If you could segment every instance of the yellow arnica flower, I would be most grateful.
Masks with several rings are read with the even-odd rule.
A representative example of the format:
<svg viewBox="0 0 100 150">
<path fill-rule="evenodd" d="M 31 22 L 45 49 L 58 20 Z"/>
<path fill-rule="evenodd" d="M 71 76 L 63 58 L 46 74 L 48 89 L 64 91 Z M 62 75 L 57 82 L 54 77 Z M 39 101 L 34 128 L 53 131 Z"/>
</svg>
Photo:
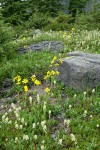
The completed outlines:
<svg viewBox="0 0 100 150">
<path fill-rule="evenodd" d="M 58 62 L 57 64 L 56 62 L 55 66 L 59 66 Z"/>
<path fill-rule="evenodd" d="M 57 58 L 55 55 L 53 59 L 51 62 L 51 64 L 53 64 Z"/>
<path fill-rule="evenodd" d="M 21 77 L 22 76 L 18 75 L 13 79 L 14 83 L 17 79 L 17 81 L 21 81 Z"/>
<path fill-rule="evenodd" d="M 45 92 L 49 93 L 50 91 L 51 90 L 47 87 L 46 89 L 45 87 Z"/>
<path fill-rule="evenodd" d="M 27 92 L 28 90 L 28 86 L 26 84 L 24 87 L 24 91 Z"/>
<path fill-rule="evenodd" d="M 49 77 L 45 76 L 44 79 L 45 80 Z"/>
<path fill-rule="evenodd" d="M 48 66 L 51 67 L 52 67 L 52 65 Z"/>
<path fill-rule="evenodd" d="M 15 82 L 17 83 L 15 84 L 21 84 L 21 77 L 22 76 L 18 75 L 12 80 Z"/>
<path fill-rule="evenodd" d="M 53 69 L 51 72 L 51 75 L 55 75 L 55 71 Z"/>
<path fill-rule="evenodd" d="M 45 80 L 51 76 L 46 75 L 44 78 L 44 80 Z"/>
<path fill-rule="evenodd" d="M 55 55 L 53 59 L 55 61 L 57 58 Z"/>
<path fill-rule="evenodd" d="M 54 60 L 53 61 L 52 59 L 51 64 L 54 64 Z"/>
<path fill-rule="evenodd" d="M 57 71 L 51 70 L 53 71 L 48 71 L 46 76 L 44 77 L 44 81 L 45 80 L 50 77 L 57 75 L 59 75 L 59 72 Z M 59 65 L 58 63 L 57 66 Z"/>
<path fill-rule="evenodd" d="M 22 83 L 19 81 L 15 83 L 18 85 L 20 85 Z"/>
<path fill-rule="evenodd" d="M 63 60 L 61 58 L 59 59 L 60 63 L 63 63 Z"/>
<path fill-rule="evenodd" d="M 42 83 L 40 81 L 36 79 L 34 82 L 35 85 L 40 85 Z"/>
<path fill-rule="evenodd" d="M 61 73 L 57 71 L 55 73 L 58 75 Z"/>
<path fill-rule="evenodd" d="M 50 71 L 47 71 L 47 72 L 48 77 L 51 73 Z"/>
<path fill-rule="evenodd" d="M 28 79 L 23 79 L 22 82 L 24 84 L 28 83 Z"/>
<path fill-rule="evenodd" d="M 34 75 L 33 76 L 32 74 L 31 79 L 33 82 L 36 80 L 36 76 Z"/>
</svg>

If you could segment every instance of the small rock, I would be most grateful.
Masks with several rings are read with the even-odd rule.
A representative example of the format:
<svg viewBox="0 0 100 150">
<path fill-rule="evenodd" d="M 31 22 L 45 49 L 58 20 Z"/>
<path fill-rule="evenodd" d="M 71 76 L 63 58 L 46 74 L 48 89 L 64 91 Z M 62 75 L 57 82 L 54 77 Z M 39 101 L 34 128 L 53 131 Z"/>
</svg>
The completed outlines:
<svg viewBox="0 0 100 150">
<path fill-rule="evenodd" d="M 41 42 L 40 42 L 36 44 L 32 44 L 28 46 L 25 48 L 22 47 L 18 49 L 20 50 L 17 50 L 21 53 L 25 53 L 29 51 L 37 51 L 46 50 L 55 51 L 59 51 L 63 50 L 64 46 L 61 42 L 57 41 L 43 41 Z"/>
</svg>

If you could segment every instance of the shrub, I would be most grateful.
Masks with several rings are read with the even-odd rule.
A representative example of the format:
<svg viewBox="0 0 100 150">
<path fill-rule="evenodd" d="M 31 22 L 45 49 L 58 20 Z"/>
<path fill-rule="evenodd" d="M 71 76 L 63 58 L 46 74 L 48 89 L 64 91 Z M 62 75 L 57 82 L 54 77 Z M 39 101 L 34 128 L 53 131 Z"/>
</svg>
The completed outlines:
<svg viewBox="0 0 100 150">
<path fill-rule="evenodd" d="M 33 27 L 37 29 L 41 29 L 45 27 L 49 22 L 49 18 L 48 20 L 49 16 L 47 12 L 47 14 L 39 13 L 41 12 L 37 12 L 33 14 L 26 23 L 26 27 L 28 28 Z"/>
<path fill-rule="evenodd" d="M 15 35 L 12 27 L 7 24 L 5 24 L 1 19 L 0 24 L 0 61 L 5 60 L 3 59 L 8 59 L 12 58 L 15 52 L 14 48 L 15 49 L 14 43 L 13 45 L 11 42 L 12 39 L 13 41 L 14 35 Z"/>
<path fill-rule="evenodd" d="M 96 29 L 100 29 L 100 16 L 99 18 L 100 14 L 100 10 L 99 12 L 100 8 L 100 5 L 94 7 L 94 11 L 86 13 L 78 14 L 77 13 L 75 24 L 76 22 L 76 27 L 80 28 L 81 29 L 85 29 L 89 30 Z"/>
<path fill-rule="evenodd" d="M 43 29 L 48 30 L 56 30 L 54 31 L 66 30 L 67 28 L 67 30 L 71 28 L 72 27 L 71 20 L 72 22 L 72 17 L 70 15 L 62 14 L 64 13 L 59 13 L 57 17 L 53 18 L 50 18 L 49 21 L 50 23 Z"/>
<path fill-rule="evenodd" d="M 14 26 L 18 26 L 23 24 L 25 21 L 29 20 L 30 16 L 34 15 L 34 13 L 39 12 L 45 14 L 49 12 L 50 16 L 56 16 L 57 12 L 60 10 L 61 10 L 62 5 L 61 4 L 59 1 L 60 0 L 42 0 L 44 1 L 40 0 L 34 0 L 36 1 L 31 0 L 27 0 L 29 1 L 25 0 L 21 1 L 17 0 L 16 1 L 14 0 L 8 1 L 10 0 L 2 0 L 1 2 L 2 10 L 1 12 L 4 18 L 5 22 L 7 22 L 13 24 Z M 41 16 L 40 17 L 41 19 Z"/>
</svg>

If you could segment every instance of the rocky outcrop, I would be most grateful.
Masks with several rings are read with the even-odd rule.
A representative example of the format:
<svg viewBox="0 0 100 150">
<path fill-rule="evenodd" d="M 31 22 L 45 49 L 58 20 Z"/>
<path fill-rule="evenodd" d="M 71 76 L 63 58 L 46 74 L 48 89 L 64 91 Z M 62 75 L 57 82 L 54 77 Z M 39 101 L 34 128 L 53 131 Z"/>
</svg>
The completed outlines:
<svg viewBox="0 0 100 150">
<path fill-rule="evenodd" d="M 64 46 L 61 42 L 57 41 L 44 41 L 40 42 L 36 44 L 32 44 L 30 45 L 25 48 L 22 47 L 21 49 L 20 47 L 18 51 L 21 53 L 25 53 L 31 51 L 39 51 L 44 50 L 55 51 L 59 51 L 63 50 Z"/>
<path fill-rule="evenodd" d="M 98 54 L 91 54 L 80 52 L 76 51 L 78 52 L 72 52 L 68 53 L 68 57 L 67 57 L 63 59 L 63 63 L 60 65 L 58 71 L 59 69 L 60 74 L 59 79 L 68 87 L 76 89 L 81 89 L 79 90 L 90 88 L 95 88 L 96 86 L 100 86 L 100 55 Z"/>
</svg>

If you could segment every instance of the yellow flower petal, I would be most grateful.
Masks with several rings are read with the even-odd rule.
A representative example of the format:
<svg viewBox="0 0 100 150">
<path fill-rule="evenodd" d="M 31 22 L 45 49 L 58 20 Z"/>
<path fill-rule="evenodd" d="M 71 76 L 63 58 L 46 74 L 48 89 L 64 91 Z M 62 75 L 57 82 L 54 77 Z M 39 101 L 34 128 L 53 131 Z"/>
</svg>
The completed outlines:
<svg viewBox="0 0 100 150">
<path fill-rule="evenodd" d="M 23 79 L 22 82 L 24 84 L 28 83 L 28 79 Z"/>
<path fill-rule="evenodd" d="M 63 60 L 61 58 L 59 59 L 60 63 L 63 63 Z"/>
<path fill-rule="evenodd" d="M 45 87 L 45 92 L 49 93 L 50 91 L 51 90 L 47 87 L 46 89 Z"/>
<path fill-rule="evenodd" d="M 55 66 L 59 66 L 58 62 L 57 64 L 56 62 Z"/>
<path fill-rule="evenodd" d="M 24 87 L 24 91 L 27 92 L 28 90 L 28 86 L 26 84 Z"/>
<path fill-rule="evenodd" d="M 58 75 L 61 73 L 57 71 L 55 73 Z"/>
<path fill-rule="evenodd" d="M 40 85 L 42 83 L 40 81 L 36 79 L 34 82 L 35 85 Z"/>
<path fill-rule="evenodd" d="M 33 82 L 36 80 L 36 76 L 34 75 L 33 76 L 32 74 L 31 79 Z"/>
</svg>

